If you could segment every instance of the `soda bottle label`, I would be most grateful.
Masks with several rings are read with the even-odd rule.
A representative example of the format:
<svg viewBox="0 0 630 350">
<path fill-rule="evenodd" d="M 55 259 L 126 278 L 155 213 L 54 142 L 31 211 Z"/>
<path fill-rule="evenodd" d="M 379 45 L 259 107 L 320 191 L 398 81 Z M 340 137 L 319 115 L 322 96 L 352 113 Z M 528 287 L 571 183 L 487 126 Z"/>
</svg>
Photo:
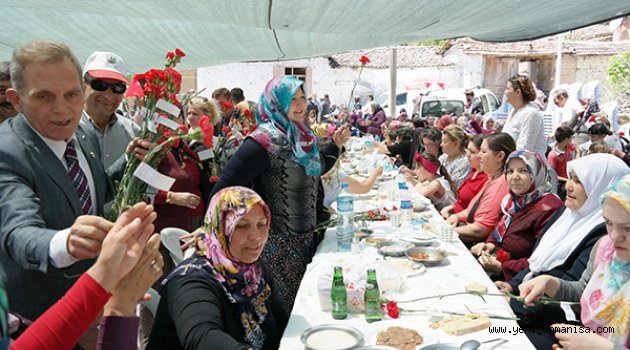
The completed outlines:
<svg viewBox="0 0 630 350">
<path fill-rule="evenodd" d="M 353 202 L 353 198 L 349 196 L 345 196 L 343 197 L 339 197 L 337 201 L 337 206 L 338 212 L 352 212 L 354 208 Z"/>
<path fill-rule="evenodd" d="M 412 204 L 410 200 L 401 200 L 401 210 L 407 209 L 411 209 L 412 208 Z"/>
</svg>

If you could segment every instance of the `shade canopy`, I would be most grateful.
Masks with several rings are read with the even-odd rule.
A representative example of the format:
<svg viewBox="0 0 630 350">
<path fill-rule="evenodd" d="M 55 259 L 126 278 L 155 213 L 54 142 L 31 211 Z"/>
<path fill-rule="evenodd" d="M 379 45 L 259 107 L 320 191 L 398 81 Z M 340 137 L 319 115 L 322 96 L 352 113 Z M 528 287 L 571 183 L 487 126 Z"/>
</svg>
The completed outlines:
<svg viewBox="0 0 630 350">
<path fill-rule="evenodd" d="M 13 49 L 22 43 L 36 39 L 56 39 L 68 43 L 82 62 L 94 51 L 112 51 L 121 55 L 132 72 L 162 65 L 164 54 L 178 47 L 188 55 L 179 67 L 185 69 L 232 62 L 285 59 L 317 56 L 352 50 L 434 39 L 469 37 L 484 41 L 512 41 L 532 39 L 581 27 L 630 14 L 630 0 L 530 0 L 526 1 L 448 0 L 229 0 L 217 1 L 184 0 L 170 1 L 162 0 L 68 1 L 28 0 L 0 1 L 3 28 L 0 32 L 0 59 L 8 60 Z"/>
</svg>

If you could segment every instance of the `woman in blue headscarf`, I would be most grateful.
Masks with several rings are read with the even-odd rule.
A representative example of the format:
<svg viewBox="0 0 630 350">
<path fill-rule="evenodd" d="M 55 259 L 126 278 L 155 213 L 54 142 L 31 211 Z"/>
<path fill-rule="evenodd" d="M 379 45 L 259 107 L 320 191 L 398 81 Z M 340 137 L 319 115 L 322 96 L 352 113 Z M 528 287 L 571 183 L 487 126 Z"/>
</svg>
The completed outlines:
<svg viewBox="0 0 630 350">
<path fill-rule="evenodd" d="M 334 142 L 321 151 L 317 146 L 317 139 L 311 129 L 306 117 L 307 105 L 301 80 L 289 76 L 275 77 L 269 82 L 260 98 L 256 115 L 258 127 L 243 143 L 233 157 L 223 169 L 218 182 L 213 189 L 213 194 L 228 186 L 250 186 L 262 197 L 269 207 L 271 215 L 271 226 L 268 243 L 265 247 L 263 254 L 270 268 L 277 289 L 287 311 L 291 310 L 303 275 L 315 252 L 317 243 L 314 232 L 317 221 L 318 210 L 323 208 L 323 189 L 320 190 L 320 176 L 328 171 L 334 164 L 342 146 L 349 137 L 349 130 L 345 126 L 337 130 L 333 137 Z"/>
</svg>

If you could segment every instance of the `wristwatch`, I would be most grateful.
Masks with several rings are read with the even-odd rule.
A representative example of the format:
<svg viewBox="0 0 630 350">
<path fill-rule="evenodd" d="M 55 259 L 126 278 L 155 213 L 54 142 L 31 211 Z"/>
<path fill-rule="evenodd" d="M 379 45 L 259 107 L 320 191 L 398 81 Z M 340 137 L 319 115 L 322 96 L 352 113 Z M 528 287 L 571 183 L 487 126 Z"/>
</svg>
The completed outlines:
<svg viewBox="0 0 630 350">
<path fill-rule="evenodd" d="M 166 195 L 166 199 L 165 200 L 166 204 L 170 204 L 171 198 L 171 193 L 169 190 Z"/>
</svg>

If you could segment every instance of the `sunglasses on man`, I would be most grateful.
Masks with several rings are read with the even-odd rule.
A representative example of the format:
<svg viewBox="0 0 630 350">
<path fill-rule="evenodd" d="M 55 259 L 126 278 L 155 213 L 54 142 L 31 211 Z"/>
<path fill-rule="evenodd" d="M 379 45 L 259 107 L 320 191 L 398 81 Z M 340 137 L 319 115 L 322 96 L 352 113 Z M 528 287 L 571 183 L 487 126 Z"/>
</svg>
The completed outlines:
<svg viewBox="0 0 630 350">
<path fill-rule="evenodd" d="M 97 79 L 87 79 L 86 81 L 90 86 L 93 90 L 102 92 L 110 88 L 114 94 L 124 94 L 127 88 L 126 84 L 121 82 L 109 83 L 103 80 Z"/>
</svg>

